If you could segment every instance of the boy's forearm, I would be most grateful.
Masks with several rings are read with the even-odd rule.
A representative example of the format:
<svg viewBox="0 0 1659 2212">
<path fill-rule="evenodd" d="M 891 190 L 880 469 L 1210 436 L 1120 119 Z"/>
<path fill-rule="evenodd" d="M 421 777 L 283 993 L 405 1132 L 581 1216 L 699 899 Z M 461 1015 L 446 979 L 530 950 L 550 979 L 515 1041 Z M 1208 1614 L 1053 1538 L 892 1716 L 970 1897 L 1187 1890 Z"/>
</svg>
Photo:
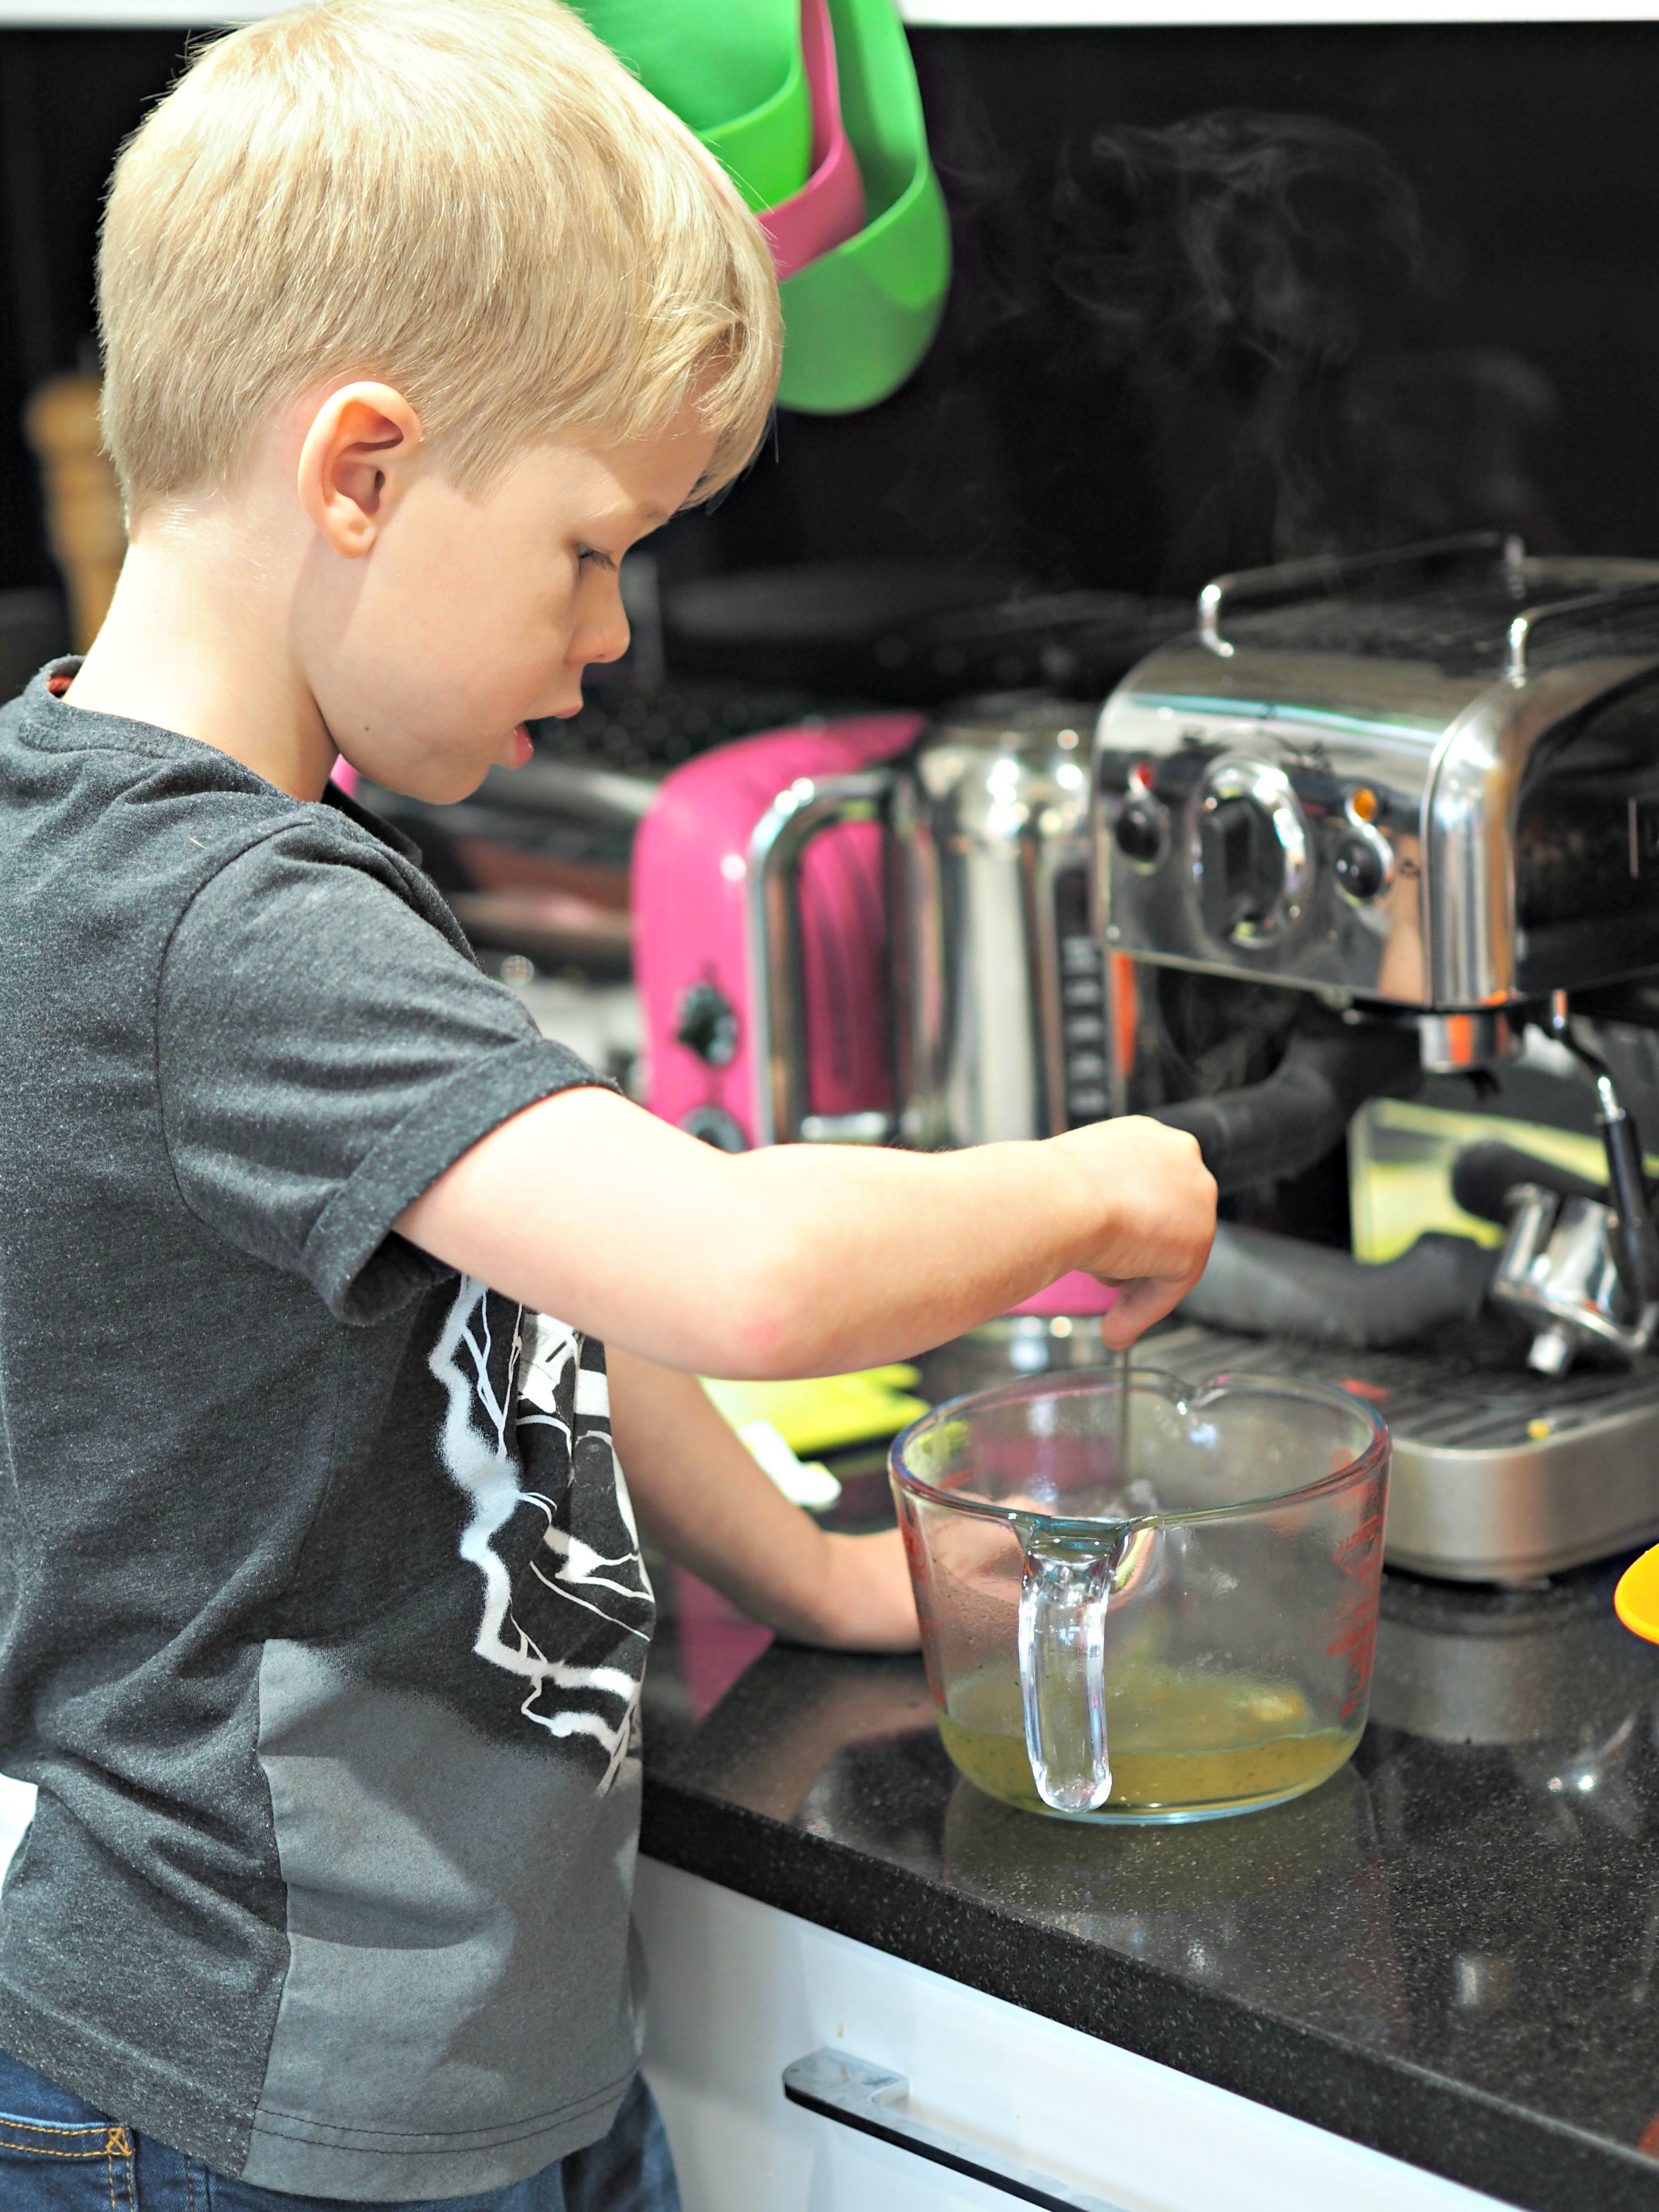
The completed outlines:
<svg viewBox="0 0 1659 2212">
<path fill-rule="evenodd" d="M 1085 1209 L 1064 1162 L 1037 1144 L 1004 1144 L 933 1156 L 875 1148 L 786 1146 L 748 1153 L 728 1163 L 741 1198 L 742 1240 L 732 1246 L 732 1266 L 747 1272 L 738 1305 L 743 1327 L 732 1339 L 735 1375 L 771 1376 L 848 1371 L 913 1354 L 976 1325 L 1041 1288 L 1075 1264 Z"/>
<path fill-rule="evenodd" d="M 979 1323 L 1078 1263 L 1091 1217 L 1085 1182 L 1057 1146 L 1014 1143 L 938 1156 L 853 1147 L 777 1147 L 733 1157 L 715 1152 L 601 1091 L 565 1092 L 517 1116 L 460 1160 L 398 1223 L 410 1240 L 507 1293 L 653 1359 L 699 1372 L 757 1376 L 840 1371 L 902 1357 Z"/>
</svg>

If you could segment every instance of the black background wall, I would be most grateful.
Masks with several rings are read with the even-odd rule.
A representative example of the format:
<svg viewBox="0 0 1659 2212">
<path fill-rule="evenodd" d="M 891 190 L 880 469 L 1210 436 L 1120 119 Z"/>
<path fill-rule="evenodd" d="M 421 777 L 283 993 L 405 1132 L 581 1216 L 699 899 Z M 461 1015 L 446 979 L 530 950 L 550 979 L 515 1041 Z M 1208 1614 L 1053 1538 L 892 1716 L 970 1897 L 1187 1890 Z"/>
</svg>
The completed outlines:
<svg viewBox="0 0 1659 2212">
<path fill-rule="evenodd" d="M 957 238 L 957 274 L 944 334 L 917 378 L 885 406 L 844 421 L 781 417 L 774 447 L 710 522 L 682 526 L 670 562 L 707 568 L 879 554 L 1012 568 L 1044 582 L 1183 592 L 1220 566 L 1492 522 L 1521 526 L 1538 547 L 1659 554 L 1659 172 L 1652 158 L 1659 24 L 1156 31 L 918 31 L 912 39 Z M 92 260 L 100 194 L 117 145 L 180 64 L 183 34 L 0 32 L 0 128 L 6 217 L 0 247 L 0 587 L 50 580 L 32 466 L 15 428 L 24 394 L 40 376 L 84 355 L 92 325 Z"/>
</svg>

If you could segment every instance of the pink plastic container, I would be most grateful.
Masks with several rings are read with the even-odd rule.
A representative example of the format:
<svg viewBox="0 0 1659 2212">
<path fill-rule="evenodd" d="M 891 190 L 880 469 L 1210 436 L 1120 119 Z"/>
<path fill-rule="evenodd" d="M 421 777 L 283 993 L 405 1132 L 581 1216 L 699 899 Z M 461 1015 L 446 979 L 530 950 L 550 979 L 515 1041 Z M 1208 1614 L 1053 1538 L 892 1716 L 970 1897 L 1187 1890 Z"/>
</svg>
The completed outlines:
<svg viewBox="0 0 1659 2212">
<path fill-rule="evenodd" d="M 1103 1316 L 1116 1304 L 1120 1292 L 1085 1273 L 1076 1272 L 1065 1275 L 1042 1291 L 1009 1310 L 1012 1315 L 1049 1318 L 1063 1316 L 1079 1317 Z"/>
<path fill-rule="evenodd" d="M 855 155 L 843 127 L 833 31 L 826 0 L 802 0 L 802 46 L 812 107 L 811 173 L 799 191 L 757 217 L 768 241 L 780 283 L 864 228 L 865 194 Z"/>
</svg>

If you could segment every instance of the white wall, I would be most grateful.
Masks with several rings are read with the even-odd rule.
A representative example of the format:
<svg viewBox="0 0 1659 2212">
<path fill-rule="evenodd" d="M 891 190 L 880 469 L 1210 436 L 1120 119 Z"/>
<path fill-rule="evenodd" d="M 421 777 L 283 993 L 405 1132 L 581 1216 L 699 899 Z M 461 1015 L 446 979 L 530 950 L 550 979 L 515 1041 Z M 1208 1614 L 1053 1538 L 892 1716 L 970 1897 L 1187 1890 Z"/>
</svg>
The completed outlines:
<svg viewBox="0 0 1659 2212">
<path fill-rule="evenodd" d="M 0 1775 L 0 1874 L 3 1873 L 33 1814 L 36 1793 L 34 1786 Z"/>
</svg>

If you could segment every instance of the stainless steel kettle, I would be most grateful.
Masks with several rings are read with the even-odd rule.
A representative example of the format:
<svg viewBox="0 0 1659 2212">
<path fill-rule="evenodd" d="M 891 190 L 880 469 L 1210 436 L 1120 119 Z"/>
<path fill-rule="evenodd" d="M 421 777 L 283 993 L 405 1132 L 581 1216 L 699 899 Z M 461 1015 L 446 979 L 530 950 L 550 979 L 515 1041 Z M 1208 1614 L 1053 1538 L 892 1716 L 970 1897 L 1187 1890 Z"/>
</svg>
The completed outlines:
<svg viewBox="0 0 1659 2212">
<path fill-rule="evenodd" d="M 932 726 L 897 765 L 791 786 L 756 827 L 748 864 L 762 1141 L 894 1141 L 927 1150 L 1050 1134 L 1109 1112 L 1106 987 L 1097 936 L 1091 926 L 1087 732 L 1092 709 L 1026 696 L 975 702 Z M 834 823 L 878 819 L 889 831 L 888 909 L 894 983 L 891 1013 L 895 1111 L 818 1117 L 807 1111 L 796 877 L 806 844 Z"/>
</svg>

